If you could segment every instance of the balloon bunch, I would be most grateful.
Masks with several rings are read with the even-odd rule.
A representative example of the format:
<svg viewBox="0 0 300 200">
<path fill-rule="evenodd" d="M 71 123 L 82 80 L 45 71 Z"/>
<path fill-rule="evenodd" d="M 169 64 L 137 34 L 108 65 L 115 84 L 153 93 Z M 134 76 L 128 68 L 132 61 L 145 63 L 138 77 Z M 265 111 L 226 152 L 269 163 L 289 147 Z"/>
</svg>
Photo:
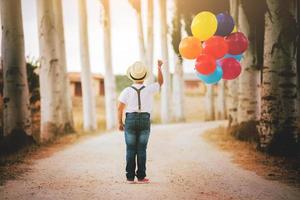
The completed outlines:
<svg viewBox="0 0 300 200">
<path fill-rule="evenodd" d="M 190 59 L 196 59 L 195 67 L 198 78 L 208 84 L 212 84 L 216 83 L 222 79 L 227 80 L 232 80 L 238 77 L 241 72 L 241 66 L 240 62 L 243 56 L 242 54 L 248 49 L 248 38 L 241 32 L 237 31 L 233 18 L 229 15 L 225 13 L 221 13 L 216 16 L 210 12 L 204 11 L 196 15 L 192 21 L 191 28 L 193 36 L 187 37 L 181 40 L 179 47 L 179 51 L 183 58 Z"/>
</svg>

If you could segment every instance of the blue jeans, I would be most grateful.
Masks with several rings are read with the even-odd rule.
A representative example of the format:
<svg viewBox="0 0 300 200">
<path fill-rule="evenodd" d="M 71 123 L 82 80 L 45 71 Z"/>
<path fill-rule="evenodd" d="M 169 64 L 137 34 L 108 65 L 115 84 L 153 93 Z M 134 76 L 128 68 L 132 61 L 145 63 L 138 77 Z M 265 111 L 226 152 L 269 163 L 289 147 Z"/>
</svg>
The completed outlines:
<svg viewBox="0 0 300 200">
<path fill-rule="evenodd" d="M 128 180 L 133 180 L 136 175 L 138 179 L 143 179 L 146 175 L 146 152 L 148 140 L 150 132 L 150 113 L 126 113 L 125 126 L 125 131 L 126 153 L 126 176 Z M 136 157 L 137 159 L 137 170 L 135 173 L 136 167 Z"/>
</svg>

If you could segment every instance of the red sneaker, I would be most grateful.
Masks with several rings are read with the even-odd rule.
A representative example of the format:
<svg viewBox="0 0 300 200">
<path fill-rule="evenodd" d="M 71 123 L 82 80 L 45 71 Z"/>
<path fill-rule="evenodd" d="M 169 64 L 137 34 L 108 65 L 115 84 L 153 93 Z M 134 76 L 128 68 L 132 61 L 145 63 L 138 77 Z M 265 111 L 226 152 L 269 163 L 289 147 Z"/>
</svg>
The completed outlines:
<svg viewBox="0 0 300 200">
<path fill-rule="evenodd" d="M 141 184 L 146 184 L 150 183 L 150 180 L 146 178 L 142 178 L 144 179 L 138 179 L 138 183 Z"/>
</svg>

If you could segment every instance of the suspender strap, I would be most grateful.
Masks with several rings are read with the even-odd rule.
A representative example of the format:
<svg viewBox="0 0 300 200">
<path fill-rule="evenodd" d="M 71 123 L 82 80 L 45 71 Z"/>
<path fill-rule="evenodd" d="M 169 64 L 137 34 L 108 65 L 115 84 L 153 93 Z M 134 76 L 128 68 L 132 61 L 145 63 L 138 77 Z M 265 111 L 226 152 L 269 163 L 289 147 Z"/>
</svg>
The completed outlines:
<svg viewBox="0 0 300 200">
<path fill-rule="evenodd" d="M 143 86 L 139 89 L 138 89 L 133 86 L 130 87 L 132 88 L 137 92 L 138 96 L 138 110 L 141 111 L 141 101 L 140 94 L 141 90 L 145 88 L 145 86 Z"/>
</svg>

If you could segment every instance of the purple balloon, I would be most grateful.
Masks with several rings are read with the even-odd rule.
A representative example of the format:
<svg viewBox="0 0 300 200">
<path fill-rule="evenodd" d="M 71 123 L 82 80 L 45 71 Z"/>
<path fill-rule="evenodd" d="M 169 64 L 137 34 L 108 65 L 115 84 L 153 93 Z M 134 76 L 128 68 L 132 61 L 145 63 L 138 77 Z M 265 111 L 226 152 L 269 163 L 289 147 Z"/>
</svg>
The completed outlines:
<svg viewBox="0 0 300 200">
<path fill-rule="evenodd" d="M 218 26 L 215 35 L 222 36 L 226 36 L 230 34 L 233 30 L 235 25 L 234 22 L 233 18 L 228 14 L 224 13 L 221 13 L 217 15 Z"/>
</svg>

